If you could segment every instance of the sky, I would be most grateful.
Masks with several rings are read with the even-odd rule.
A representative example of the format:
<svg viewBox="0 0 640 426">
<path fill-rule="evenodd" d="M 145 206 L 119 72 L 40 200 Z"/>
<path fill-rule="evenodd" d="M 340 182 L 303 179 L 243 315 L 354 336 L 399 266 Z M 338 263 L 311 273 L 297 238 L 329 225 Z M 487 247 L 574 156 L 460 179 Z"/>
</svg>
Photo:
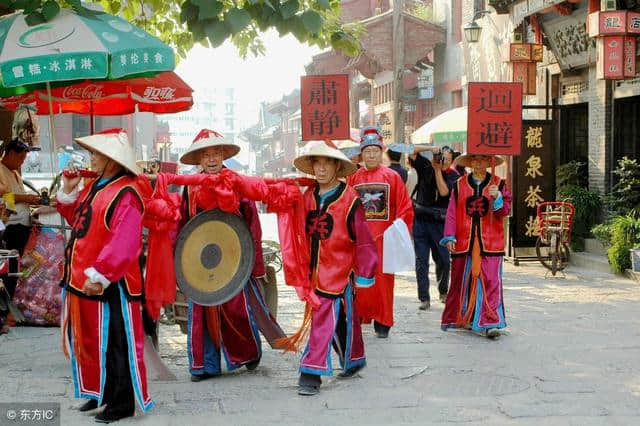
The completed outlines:
<svg viewBox="0 0 640 426">
<path fill-rule="evenodd" d="M 305 74 L 304 66 L 310 63 L 313 55 L 320 53 L 320 49 L 303 44 L 290 35 L 281 38 L 276 31 L 272 30 L 262 35 L 267 54 L 257 57 L 250 55 L 245 60 L 241 59 L 236 47 L 228 41 L 218 48 L 207 48 L 197 45 L 187 54 L 187 58 L 180 61 L 176 71 L 194 90 L 194 99 L 198 100 L 197 96 L 198 88 L 209 87 L 234 87 L 238 103 L 238 116 L 240 129 L 246 128 L 258 122 L 259 105 L 263 101 L 274 101 L 289 93 L 300 85 L 300 76 Z"/>
</svg>

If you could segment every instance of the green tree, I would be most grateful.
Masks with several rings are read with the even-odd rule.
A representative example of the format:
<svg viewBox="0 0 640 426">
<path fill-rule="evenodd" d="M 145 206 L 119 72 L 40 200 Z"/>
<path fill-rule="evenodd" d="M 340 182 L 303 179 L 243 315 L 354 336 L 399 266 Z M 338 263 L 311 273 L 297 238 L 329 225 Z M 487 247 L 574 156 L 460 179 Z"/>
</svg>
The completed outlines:
<svg viewBox="0 0 640 426">
<path fill-rule="evenodd" d="M 151 0 L 91 0 L 101 4 L 108 13 L 120 15 L 135 25 L 143 28 L 174 48 L 180 57 L 185 57 L 186 53 L 195 43 L 215 47 L 219 46 L 228 38 L 237 47 L 241 56 L 264 54 L 266 50 L 259 34 L 274 27 L 281 35 L 292 34 L 301 42 L 324 48 L 331 47 L 353 57 L 360 51 L 359 38 L 364 28 L 358 24 L 342 24 L 339 19 L 340 0 L 187 0 L 183 1 Z M 62 8 L 71 8 L 77 12 L 86 14 L 95 13 L 85 8 L 79 0 L 0 0 L 0 6 L 9 11 L 23 11 L 30 26 L 53 20 Z"/>
</svg>

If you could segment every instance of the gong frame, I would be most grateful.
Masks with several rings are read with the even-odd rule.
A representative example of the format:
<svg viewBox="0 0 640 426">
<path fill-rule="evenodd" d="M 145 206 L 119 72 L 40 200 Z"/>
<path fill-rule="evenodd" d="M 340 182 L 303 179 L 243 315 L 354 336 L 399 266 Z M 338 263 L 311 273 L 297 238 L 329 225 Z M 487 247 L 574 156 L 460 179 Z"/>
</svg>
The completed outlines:
<svg viewBox="0 0 640 426">
<path fill-rule="evenodd" d="M 250 278 L 253 270 L 255 259 L 255 251 L 253 238 L 247 225 L 243 218 L 235 214 L 228 213 L 215 209 L 202 212 L 190 219 L 179 233 L 174 252 L 174 262 L 178 287 L 188 298 L 201 305 L 208 306 L 214 306 L 222 304 L 230 300 L 242 290 Z M 235 273 L 221 289 L 210 292 L 203 292 L 190 285 L 183 272 L 182 265 L 182 259 L 185 243 L 188 238 L 201 224 L 210 221 L 218 221 L 226 224 L 236 231 L 242 251 L 239 264 Z M 202 262 L 203 255 L 201 252 L 193 262 Z"/>
</svg>

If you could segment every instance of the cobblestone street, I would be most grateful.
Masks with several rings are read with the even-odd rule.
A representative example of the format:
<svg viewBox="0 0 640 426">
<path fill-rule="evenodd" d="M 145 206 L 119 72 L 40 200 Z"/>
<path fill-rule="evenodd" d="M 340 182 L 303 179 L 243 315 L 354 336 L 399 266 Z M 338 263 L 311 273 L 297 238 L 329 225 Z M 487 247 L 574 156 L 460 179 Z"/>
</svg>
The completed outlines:
<svg viewBox="0 0 640 426">
<path fill-rule="evenodd" d="M 348 381 L 326 380 L 318 397 L 307 398 L 296 395 L 298 356 L 276 352 L 265 344 L 262 361 L 256 372 L 242 370 L 198 383 L 190 383 L 187 369 L 186 338 L 177 326 L 161 326 L 161 356 L 178 378 L 177 382 L 150 382 L 151 393 L 157 405 L 149 414 L 121 422 L 125 424 L 318 424 L 424 424 L 451 423 L 496 424 L 637 424 L 640 420 L 640 333 L 638 311 L 640 288 L 637 283 L 609 275 L 596 275 L 569 268 L 566 279 L 543 279 L 544 269 L 536 264 L 515 267 L 507 263 L 505 270 L 505 296 L 509 328 L 505 334 L 496 342 L 465 332 L 442 332 L 438 326 L 443 304 L 436 302 L 429 312 L 418 311 L 414 275 L 401 276 L 396 285 L 396 324 L 387 340 L 376 339 L 370 326 L 365 328 L 368 367 L 356 378 Z M 0 376 L 3 380 L 0 402 L 23 401 L 60 401 L 62 408 L 62 425 L 91 424 L 93 419 L 74 410 L 79 404 L 73 397 L 70 369 L 59 348 L 59 329 L 21 327 L 0 338 Z M 292 290 L 280 285 L 279 319 L 286 330 L 291 333 L 299 324 L 303 309 Z M 0 418 L 0 424 L 11 424 Z"/>
</svg>

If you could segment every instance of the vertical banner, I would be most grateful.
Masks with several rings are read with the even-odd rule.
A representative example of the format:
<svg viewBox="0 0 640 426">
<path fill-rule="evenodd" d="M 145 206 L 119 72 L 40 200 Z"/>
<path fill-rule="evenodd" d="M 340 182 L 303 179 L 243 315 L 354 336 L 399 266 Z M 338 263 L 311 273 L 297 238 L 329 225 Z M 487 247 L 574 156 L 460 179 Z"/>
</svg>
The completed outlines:
<svg viewBox="0 0 640 426">
<path fill-rule="evenodd" d="M 511 239 L 513 247 L 533 247 L 539 234 L 536 212 L 539 203 L 555 200 L 555 175 L 553 133 L 553 127 L 550 121 L 524 121 L 522 132 L 522 148 L 521 155 L 513 159 L 513 194 Z"/>
<path fill-rule="evenodd" d="M 301 77 L 301 105 L 302 141 L 327 139 L 336 140 L 345 140 L 350 139 L 349 105 L 349 79 L 347 73 L 338 75 L 318 75 Z"/>
<path fill-rule="evenodd" d="M 521 150 L 522 120 L 522 83 L 500 83 L 470 82 L 468 86 L 468 108 L 467 151 L 471 154 L 519 155 Z"/>
<path fill-rule="evenodd" d="M 634 78 L 636 73 L 636 45 L 637 41 L 635 36 L 624 36 L 624 59 L 624 68 L 623 73 L 625 78 Z"/>
<path fill-rule="evenodd" d="M 606 36 L 601 38 L 603 45 L 603 71 L 605 79 L 620 79 L 624 77 L 623 69 L 624 55 L 623 36 Z"/>
</svg>

